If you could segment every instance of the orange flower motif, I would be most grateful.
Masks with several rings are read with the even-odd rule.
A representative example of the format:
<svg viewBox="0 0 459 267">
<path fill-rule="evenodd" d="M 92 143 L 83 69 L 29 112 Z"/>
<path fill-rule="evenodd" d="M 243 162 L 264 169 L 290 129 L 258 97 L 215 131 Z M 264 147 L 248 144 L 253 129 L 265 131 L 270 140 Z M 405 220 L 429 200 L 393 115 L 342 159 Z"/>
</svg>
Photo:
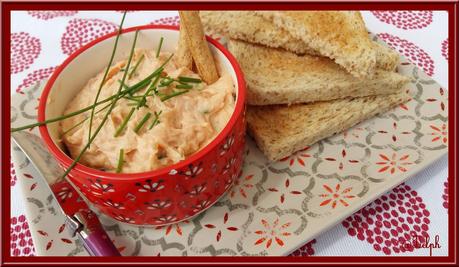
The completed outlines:
<svg viewBox="0 0 459 267">
<path fill-rule="evenodd" d="M 433 136 L 433 139 L 430 141 L 435 142 L 441 140 L 442 142 L 446 144 L 448 140 L 448 133 L 447 126 L 446 124 L 442 124 L 441 128 L 437 127 L 433 125 L 430 125 L 430 128 L 436 131 L 429 134 Z"/>
<path fill-rule="evenodd" d="M 238 192 L 245 198 L 247 198 L 247 195 L 246 190 L 253 188 L 254 186 L 255 185 L 251 184 L 251 179 L 255 176 L 253 175 L 249 175 L 243 178 L 241 177 L 236 179 L 234 183 L 234 185 L 230 193 L 230 197 L 233 198 Z"/>
<path fill-rule="evenodd" d="M 407 170 L 404 166 L 410 165 L 414 163 L 407 161 L 409 157 L 409 155 L 407 154 L 403 155 L 399 158 L 397 160 L 397 154 L 393 153 L 391 158 L 383 154 L 380 154 L 379 157 L 385 161 L 378 162 L 375 164 L 382 165 L 384 166 L 377 171 L 380 173 L 389 170 L 391 174 L 394 174 L 397 169 L 402 172 L 406 172 Z"/>
<path fill-rule="evenodd" d="M 289 160 L 289 166 L 293 166 L 296 160 L 300 165 L 305 166 L 305 162 L 304 160 L 311 157 L 311 155 L 306 153 L 305 152 L 311 147 L 305 147 L 305 148 L 296 152 L 290 156 L 282 159 L 280 161 L 284 162 Z"/>
<path fill-rule="evenodd" d="M 253 244 L 258 245 L 263 244 L 266 240 L 266 248 L 269 248 L 272 244 L 273 239 L 279 246 L 283 246 L 284 244 L 283 239 L 282 241 L 281 237 L 290 236 L 291 234 L 290 232 L 284 231 L 292 224 L 289 222 L 285 223 L 279 226 L 279 219 L 277 218 L 273 223 L 272 228 L 271 226 L 266 220 L 262 219 L 261 222 L 265 229 L 261 230 L 255 231 L 255 234 L 262 236 Z"/>
<path fill-rule="evenodd" d="M 168 225 L 165 232 L 166 236 L 169 235 L 169 234 L 174 227 L 176 232 L 179 236 L 182 236 L 182 230 L 180 226 L 181 223 L 189 223 L 188 219 L 179 223 Z M 165 227 L 166 226 L 158 226 L 154 228 L 157 229 L 161 229 Z"/>
<path fill-rule="evenodd" d="M 356 197 L 353 195 L 348 194 L 351 190 L 352 192 L 352 187 L 348 187 L 341 191 L 340 192 L 341 187 L 340 183 L 336 185 L 334 190 L 329 186 L 325 184 L 323 186 L 324 188 L 328 193 L 318 195 L 323 198 L 328 198 L 319 204 L 321 205 L 319 206 L 324 206 L 330 204 L 331 202 L 331 206 L 333 210 L 337 205 L 339 203 L 346 207 L 350 205 L 344 200 L 346 199 L 350 199 Z"/>
</svg>

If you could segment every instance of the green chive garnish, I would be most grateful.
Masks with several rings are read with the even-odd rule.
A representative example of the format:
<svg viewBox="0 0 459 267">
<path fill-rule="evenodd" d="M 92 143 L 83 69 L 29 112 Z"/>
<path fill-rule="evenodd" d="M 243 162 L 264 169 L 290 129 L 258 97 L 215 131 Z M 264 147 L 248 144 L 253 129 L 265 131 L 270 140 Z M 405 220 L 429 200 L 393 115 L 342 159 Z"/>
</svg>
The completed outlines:
<svg viewBox="0 0 459 267">
<path fill-rule="evenodd" d="M 160 77 L 159 73 L 153 81 L 152 81 L 149 87 L 139 101 L 137 106 L 136 108 L 138 109 L 143 106 L 146 106 L 146 97 L 149 96 L 151 91 L 154 91 L 154 93 L 153 95 L 157 93 L 157 91 L 156 86 L 159 80 Z"/>
<path fill-rule="evenodd" d="M 154 114 L 155 118 L 152 123 L 149 127 L 148 129 L 150 130 L 156 125 L 160 123 L 159 119 L 159 115 L 161 115 L 162 111 L 162 110 L 158 112 L 155 111 Z"/>
<path fill-rule="evenodd" d="M 138 133 L 143 126 L 148 120 L 151 116 L 151 114 L 149 111 L 142 119 L 139 124 L 135 127 L 134 132 L 137 133 Z"/>
<path fill-rule="evenodd" d="M 129 89 L 130 87 L 129 86 L 123 83 L 121 83 L 121 80 L 118 80 L 118 82 L 124 87 L 122 88 Z"/>
<path fill-rule="evenodd" d="M 193 86 L 192 85 L 184 84 L 180 84 L 175 87 L 178 89 L 191 89 Z"/>
<path fill-rule="evenodd" d="M 131 79 L 132 75 L 133 75 L 143 59 L 144 59 L 144 54 L 142 54 L 140 58 L 137 62 L 135 66 L 133 68 L 128 77 L 128 79 Z"/>
<path fill-rule="evenodd" d="M 119 153 L 118 164 L 117 163 L 116 173 L 120 173 L 122 170 L 122 169 L 124 162 L 124 149 L 120 149 Z"/>
<path fill-rule="evenodd" d="M 128 116 L 125 117 L 123 121 L 119 126 L 116 131 L 114 137 L 118 137 L 123 131 L 127 125 L 128 122 L 132 116 L 135 109 L 136 108 L 131 108 L 130 112 L 129 112 Z"/>
<path fill-rule="evenodd" d="M 77 127 L 81 125 L 86 121 L 90 118 L 89 117 L 87 118 L 86 118 L 76 124 L 64 132 L 62 135 L 63 136 L 65 135 Z M 97 114 L 104 110 L 110 106 L 110 104 L 109 104 L 105 106 L 96 112 L 94 113 Z"/>
<path fill-rule="evenodd" d="M 166 87 L 173 83 L 175 80 L 169 77 L 166 77 L 162 79 L 160 83 L 161 88 L 162 87 Z"/>
<path fill-rule="evenodd" d="M 127 96 L 123 97 L 125 98 L 132 101 L 139 102 L 141 100 L 142 96 Z"/>
<path fill-rule="evenodd" d="M 128 94 L 132 95 L 143 88 L 150 83 L 151 79 L 157 75 L 162 73 L 164 69 L 163 67 L 169 62 L 173 55 L 173 53 L 160 67 L 151 74 L 142 80 L 135 84 L 129 87 L 129 89 L 123 90 L 105 99 L 100 101 L 95 104 L 91 105 L 79 110 L 69 113 L 65 115 L 30 124 L 22 126 L 15 128 L 11 128 L 11 132 L 21 131 L 27 129 L 48 124 L 60 121 L 83 113 L 92 109 L 97 106 L 115 99 L 119 99 L 123 97 Z M 120 84 L 123 84 L 120 80 Z"/>
<path fill-rule="evenodd" d="M 65 178 L 76 165 L 79 161 L 84 153 L 86 152 L 90 145 L 94 140 L 104 125 L 115 106 L 117 102 L 120 98 L 114 98 L 110 105 L 109 109 L 105 114 L 99 127 L 95 130 L 94 135 L 90 137 L 89 141 L 87 143 L 76 157 L 71 164 L 62 175 L 62 178 Z M 136 31 L 134 38 L 133 45 L 132 45 L 127 65 L 126 69 L 127 68 L 128 70 L 134 53 L 134 50 L 136 43 L 138 35 L 138 31 Z M 124 83 L 126 79 L 127 75 L 127 72 L 124 72 L 122 80 L 122 83 Z M 120 95 L 122 91 L 122 86 L 121 84 L 118 90 L 117 95 Z"/>
<path fill-rule="evenodd" d="M 156 53 L 156 58 L 158 58 L 161 50 L 164 38 L 162 37 L 161 36 L 158 49 Z"/>
<path fill-rule="evenodd" d="M 111 56 L 108 64 L 101 82 L 98 89 L 93 105 L 95 105 L 97 102 L 100 95 L 100 93 L 105 82 L 106 78 L 108 74 L 114 58 L 118 43 L 119 37 L 120 37 L 122 28 L 126 15 L 127 12 L 125 11 L 122 18 L 115 41 Z M 88 143 L 91 138 L 92 125 L 95 109 L 95 107 L 91 109 L 91 112 L 89 124 L 88 141 Z"/>
<path fill-rule="evenodd" d="M 179 82 L 190 83 L 200 83 L 203 81 L 200 79 L 189 77 L 179 76 L 178 79 Z"/>
<path fill-rule="evenodd" d="M 169 99 L 183 94 L 189 92 L 189 90 L 182 90 L 184 91 L 179 91 L 171 93 L 172 94 L 162 96 L 160 99 L 160 100 L 164 102 L 165 101 Z"/>
</svg>

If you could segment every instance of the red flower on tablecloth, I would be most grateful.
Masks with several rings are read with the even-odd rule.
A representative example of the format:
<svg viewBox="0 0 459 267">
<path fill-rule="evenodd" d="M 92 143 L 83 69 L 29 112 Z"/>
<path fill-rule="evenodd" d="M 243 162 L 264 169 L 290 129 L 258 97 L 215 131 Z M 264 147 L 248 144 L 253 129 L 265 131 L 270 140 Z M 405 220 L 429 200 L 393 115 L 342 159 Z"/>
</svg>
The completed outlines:
<svg viewBox="0 0 459 267">
<path fill-rule="evenodd" d="M 52 11 L 27 11 L 27 13 L 33 17 L 44 20 L 47 20 L 52 19 L 58 17 L 65 17 L 72 16 L 78 13 L 78 11 L 64 10 L 54 10 Z"/>
<path fill-rule="evenodd" d="M 40 69 L 36 70 L 31 73 L 27 74 L 26 78 L 23 80 L 21 84 L 17 87 L 16 92 L 24 94 L 23 89 L 31 86 L 37 82 L 47 78 L 53 73 L 56 68 L 57 67 L 47 67 L 49 68 Z"/>
<path fill-rule="evenodd" d="M 324 188 L 326 192 L 322 194 L 318 195 L 320 196 L 318 197 L 325 198 L 320 204 L 320 206 L 325 206 L 329 204 L 331 204 L 332 209 L 335 209 L 338 203 L 339 203 L 345 207 L 349 206 L 349 205 L 346 200 L 349 199 L 355 198 L 355 195 L 351 195 L 350 192 L 352 191 L 352 187 L 345 187 L 347 188 L 341 190 L 341 184 L 338 183 L 333 190 L 329 185 L 323 184 L 323 188 Z"/>
<path fill-rule="evenodd" d="M 402 253 L 415 250 L 413 244 L 414 240 L 413 235 L 417 235 L 417 241 L 423 243 L 429 236 L 428 232 L 430 221 L 429 219 L 430 213 L 423 202 L 422 198 L 418 196 L 417 192 L 405 184 L 401 184 L 390 193 L 384 195 L 369 205 L 359 211 L 342 222 L 342 225 L 347 229 L 349 236 L 356 236 L 361 242 L 365 240 L 372 245 L 376 251 L 381 251 L 388 256 L 394 253 Z"/>
<path fill-rule="evenodd" d="M 272 244 L 273 239 L 280 247 L 284 246 L 284 242 L 281 237 L 291 236 L 291 233 L 287 231 L 291 224 L 290 222 L 285 223 L 280 226 L 278 217 L 272 224 L 272 225 L 262 218 L 261 222 L 264 228 L 263 230 L 258 230 L 253 232 L 261 237 L 253 244 L 257 246 L 266 242 L 265 247 L 269 248 Z"/>
<path fill-rule="evenodd" d="M 11 175 L 10 182 L 10 186 L 12 187 L 16 184 L 17 178 L 16 173 L 13 162 L 11 162 L 10 165 L 10 177 Z"/>
<path fill-rule="evenodd" d="M 434 61 L 424 50 L 420 48 L 416 45 L 409 41 L 387 33 L 381 33 L 377 36 L 385 41 L 388 45 L 402 54 L 414 63 L 425 71 L 425 73 L 431 76 L 434 74 Z"/>
<path fill-rule="evenodd" d="M 433 13 L 432 11 L 371 11 L 376 18 L 381 21 L 385 23 L 393 25 L 398 28 L 406 30 L 411 29 L 420 29 L 426 27 L 432 23 Z"/>
<path fill-rule="evenodd" d="M 448 181 L 444 182 L 444 192 L 442 196 L 443 200 L 443 207 L 446 209 L 448 209 L 449 205 L 449 200 L 448 185 Z"/>
<path fill-rule="evenodd" d="M 448 38 L 444 40 L 441 45 L 441 52 L 443 57 L 447 60 L 448 60 L 448 51 L 449 43 Z"/>
<path fill-rule="evenodd" d="M 11 218 L 10 235 L 11 240 L 10 244 L 11 246 L 10 250 L 11 252 L 11 256 L 34 256 L 35 253 L 34 246 L 29 227 L 28 223 L 24 215 L 19 215 L 21 216 Z"/>
<path fill-rule="evenodd" d="M 304 257 L 311 256 L 315 254 L 315 251 L 313 245 L 314 244 L 317 242 L 316 239 L 313 239 L 313 240 L 307 243 L 289 255 L 289 256 L 296 257 Z"/>
<path fill-rule="evenodd" d="M 63 35 L 61 39 L 61 48 L 64 54 L 70 55 L 71 54 L 82 46 L 97 38 L 117 30 L 118 26 L 111 22 L 106 21 L 99 19 L 84 19 L 77 18 L 70 20 L 66 28 L 66 31 Z"/>
<path fill-rule="evenodd" d="M 179 16 L 174 16 L 172 17 L 168 17 L 162 18 L 155 20 L 149 24 L 164 25 L 179 26 L 180 22 L 180 20 Z"/>
<path fill-rule="evenodd" d="M 310 148 L 308 147 L 305 148 L 296 152 L 290 156 L 282 159 L 279 161 L 289 161 L 289 166 L 293 166 L 295 162 L 295 161 L 302 166 L 305 166 L 305 160 L 311 157 L 311 155 L 305 152 Z"/>
<path fill-rule="evenodd" d="M 11 57 L 10 59 L 11 73 L 14 74 L 21 72 L 30 67 L 39 55 L 41 51 L 41 44 L 40 40 L 36 37 L 32 36 L 28 33 L 24 32 L 17 33 L 12 33 L 10 37 L 10 45 L 11 43 L 10 51 Z"/>
</svg>

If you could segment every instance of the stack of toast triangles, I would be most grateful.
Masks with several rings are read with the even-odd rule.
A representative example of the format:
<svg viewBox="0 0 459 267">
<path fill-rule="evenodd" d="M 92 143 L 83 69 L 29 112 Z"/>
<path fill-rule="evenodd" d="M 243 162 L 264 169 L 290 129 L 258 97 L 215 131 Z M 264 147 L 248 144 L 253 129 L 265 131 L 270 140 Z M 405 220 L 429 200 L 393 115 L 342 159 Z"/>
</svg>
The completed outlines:
<svg viewBox="0 0 459 267">
<path fill-rule="evenodd" d="M 200 11 L 200 17 L 207 32 L 225 35 L 229 39 L 228 48 L 237 59 L 243 71 L 247 84 L 247 119 L 249 132 L 254 138 L 258 146 L 270 160 L 279 160 L 320 140 L 342 131 L 372 116 L 385 111 L 409 99 L 404 87 L 410 79 L 395 72 L 400 56 L 394 51 L 373 41 L 369 36 L 360 12 L 356 11 Z"/>
</svg>

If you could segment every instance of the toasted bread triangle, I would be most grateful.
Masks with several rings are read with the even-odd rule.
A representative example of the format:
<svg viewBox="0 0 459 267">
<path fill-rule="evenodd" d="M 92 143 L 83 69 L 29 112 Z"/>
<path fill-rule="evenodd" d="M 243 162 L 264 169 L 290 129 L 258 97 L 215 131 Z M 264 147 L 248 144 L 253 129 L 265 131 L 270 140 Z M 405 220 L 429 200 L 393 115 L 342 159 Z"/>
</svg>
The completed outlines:
<svg viewBox="0 0 459 267">
<path fill-rule="evenodd" d="M 289 106 L 283 105 L 259 106 L 249 106 L 247 110 L 247 118 L 249 135 L 253 136 L 259 148 L 270 160 L 275 161 L 288 156 L 295 152 L 313 144 L 318 141 L 333 135 L 349 128 L 364 120 L 369 118 L 379 113 L 383 113 L 393 107 L 408 100 L 410 96 L 404 92 L 396 93 L 396 94 L 343 99 L 325 102 L 320 102 L 309 104 L 301 104 Z"/>
<path fill-rule="evenodd" d="M 399 91 L 410 79 L 397 73 L 378 69 L 372 78 L 363 79 L 354 77 L 328 58 L 308 55 L 299 56 L 282 49 L 275 49 L 234 40 L 230 40 L 228 44 L 229 49 L 238 61 L 243 71 L 247 84 L 247 102 L 252 105 L 287 104 L 332 100 L 341 98 L 385 94 L 391 94 Z"/>
<path fill-rule="evenodd" d="M 256 15 L 254 11 L 201 11 L 200 14 L 202 21 L 207 33 L 218 33 L 227 36 L 231 38 L 275 48 L 282 48 L 297 54 L 321 55 L 320 52 L 314 50 L 305 42 L 292 36 L 289 32 L 282 28 L 274 25 L 271 21 L 260 16 Z M 389 48 L 374 41 L 371 42 L 376 53 L 376 68 L 393 71 L 399 63 L 399 57 L 396 51 Z"/>
</svg>

